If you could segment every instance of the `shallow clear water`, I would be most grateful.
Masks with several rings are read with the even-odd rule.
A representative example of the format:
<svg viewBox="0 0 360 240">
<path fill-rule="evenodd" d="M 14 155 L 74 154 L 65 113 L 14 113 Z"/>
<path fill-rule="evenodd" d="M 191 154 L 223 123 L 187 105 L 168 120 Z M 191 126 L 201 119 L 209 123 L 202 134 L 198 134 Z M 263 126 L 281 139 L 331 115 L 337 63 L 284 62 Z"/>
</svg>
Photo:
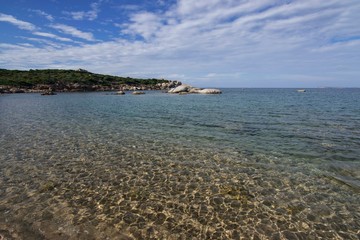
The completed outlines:
<svg viewBox="0 0 360 240">
<path fill-rule="evenodd" d="M 65 93 L 52 96 L 41 96 L 37 94 L 0 95 L 0 235 L 10 239 L 235 239 L 360 239 L 360 89 L 310 89 L 305 93 L 299 93 L 294 89 L 224 89 L 222 95 L 171 95 L 158 92 L 149 92 L 140 96 L 128 95 L 120 96 L 103 93 Z"/>
</svg>

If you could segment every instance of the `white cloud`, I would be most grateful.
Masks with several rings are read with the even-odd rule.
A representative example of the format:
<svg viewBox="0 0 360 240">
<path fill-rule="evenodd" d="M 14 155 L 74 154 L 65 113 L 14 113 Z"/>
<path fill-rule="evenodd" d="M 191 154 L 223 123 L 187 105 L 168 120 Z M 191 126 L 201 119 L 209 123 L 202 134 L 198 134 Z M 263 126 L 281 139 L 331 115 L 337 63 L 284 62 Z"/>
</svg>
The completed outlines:
<svg viewBox="0 0 360 240">
<path fill-rule="evenodd" d="M 126 28 L 122 32 L 126 34 L 128 34 L 141 35 L 144 39 L 148 39 L 153 36 L 154 36 L 157 31 L 161 27 L 162 27 L 161 19 L 155 14 L 148 12 L 144 12 L 140 13 L 137 13 L 131 16 L 131 22 L 122 26 Z"/>
<path fill-rule="evenodd" d="M 50 21 L 54 21 L 54 17 L 51 15 L 43 11 L 39 10 L 29 10 L 36 13 L 41 16 L 45 17 L 46 19 Z"/>
<path fill-rule="evenodd" d="M 51 38 L 62 41 L 67 42 L 73 42 L 73 40 L 68 38 L 61 37 L 51 33 L 42 32 L 36 31 L 38 32 L 33 32 L 32 34 L 39 36 Z"/>
<path fill-rule="evenodd" d="M 164 0 L 157 0 L 157 5 L 158 3 L 161 7 L 162 6 L 166 5 L 166 1 Z"/>
<path fill-rule="evenodd" d="M 212 9 L 215 9 L 223 4 L 225 4 L 229 2 L 230 1 L 222 1 L 214 0 L 202 1 L 182 0 L 183 1 L 178 1 L 177 12 L 181 15 L 191 15 L 195 14 L 199 12 L 204 12 L 208 11 Z"/>
<path fill-rule="evenodd" d="M 47 39 L 32 37 L 18 37 L 27 41 L 34 42 L 34 44 L 30 44 L 34 47 L 32 48 L 37 48 L 33 45 L 39 44 L 43 44 L 45 46 L 41 48 L 44 49 L 60 49 L 64 47 L 64 44 L 54 43 L 56 42 Z"/>
<path fill-rule="evenodd" d="M 20 50 L 23 49 L 27 49 L 26 46 L 13 44 L 1 43 L 0 44 L 0 48 L 8 50 L 11 49 L 17 49 L 15 50 L 20 49 Z"/>
<path fill-rule="evenodd" d="M 349 49 L 356 48 L 356 49 L 360 48 L 360 39 L 353 39 L 355 40 L 350 40 L 342 42 L 336 42 L 332 44 L 330 44 L 314 49 L 313 48 L 313 52 L 323 52 L 336 50 L 341 49 L 345 49 L 345 48 Z"/>
<path fill-rule="evenodd" d="M 99 1 L 91 4 L 90 5 L 91 10 L 87 11 L 82 11 L 64 12 L 69 15 L 75 20 L 87 20 L 92 21 L 98 18 L 98 14 L 100 11 L 100 3 L 103 1 Z"/>
<path fill-rule="evenodd" d="M 34 68 L 44 66 L 48 68 L 55 67 L 72 68 L 79 66 L 94 72 L 142 77 L 160 77 L 176 79 L 197 86 L 248 86 L 267 87 L 308 86 L 316 87 L 320 85 L 331 86 L 337 79 L 341 80 L 346 76 L 347 84 L 360 87 L 358 65 L 360 61 L 360 48 L 359 39 L 355 37 L 360 35 L 360 29 L 358 25 L 360 21 L 360 4 L 354 0 L 313 0 L 291 1 L 256 0 L 179 0 L 165 12 L 134 12 L 127 22 L 119 22 L 115 25 L 121 28 L 121 33 L 139 37 L 133 37 L 101 42 L 92 42 L 78 46 L 63 45 L 46 49 L 38 47 L 15 46 L 1 47 L 2 51 L 0 61 L 0 66 L 23 66 L 31 56 L 36 66 L 28 66 Z M 94 41 L 94 37 L 91 33 L 83 32 L 73 27 L 62 24 L 54 24 L 50 26 L 64 33 L 90 41 Z M 42 37 L 52 37 L 46 33 Z"/>
<path fill-rule="evenodd" d="M 63 33 L 71 35 L 78 38 L 84 39 L 90 41 L 95 41 L 93 34 L 89 32 L 83 32 L 74 27 L 63 24 L 53 24 L 49 26 L 57 30 L 58 30 Z"/>
<path fill-rule="evenodd" d="M 32 31 L 36 29 L 36 26 L 32 24 L 31 23 L 16 19 L 16 18 L 11 15 L 7 15 L 7 14 L 0 13 L 0 21 L 5 22 L 7 22 L 16 26 L 21 29 L 26 30 Z"/>
<path fill-rule="evenodd" d="M 49 33 L 38 31 L 38 27 L 31 23 L 16 19 L 16 18 L 10 15 L 2 14 L 0 12 L 0 21 L 8 22 L 16 26 L 21 29 L 31 31 L 32 34 L 39 36 L 51 38 L 62 41 L 69 42 L 71 42 L 74 41 L 68 38 L 64 38 L 51 33 Z M 46 16 L 46 13 L 36 10 L 33 11 L 43 15 L 44 13 Z M 22 44 L 25 46 L 27 45 Z"/>
</svg>

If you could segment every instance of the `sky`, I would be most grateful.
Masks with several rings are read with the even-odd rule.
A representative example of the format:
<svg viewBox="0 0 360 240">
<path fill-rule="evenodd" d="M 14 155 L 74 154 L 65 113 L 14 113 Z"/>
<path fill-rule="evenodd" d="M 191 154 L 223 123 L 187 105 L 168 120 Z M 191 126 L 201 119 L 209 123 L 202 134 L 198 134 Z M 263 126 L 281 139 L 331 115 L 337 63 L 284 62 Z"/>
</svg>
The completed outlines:
<svg viewBox="0 0 360 240">
<path fill-rule="evenodd" d="M 91 72 L 121 76 L 178 80 L 197 87 L 360 87 L 360 0 L 89 0 L 0 0 L 0 68 L 25 70 L 32 69 L 75 69 L 82 68 Z"/>
</svg>

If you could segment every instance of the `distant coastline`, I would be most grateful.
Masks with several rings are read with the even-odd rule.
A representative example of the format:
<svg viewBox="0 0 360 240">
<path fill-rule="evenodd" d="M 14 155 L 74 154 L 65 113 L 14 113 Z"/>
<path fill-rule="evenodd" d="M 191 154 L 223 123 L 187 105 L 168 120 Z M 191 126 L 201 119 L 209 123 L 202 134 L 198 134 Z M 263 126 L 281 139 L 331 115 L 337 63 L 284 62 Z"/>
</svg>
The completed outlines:
<svg viewBox="0 0 360 240">
<path fill-rule="evenodd" d="M 123 77 L 93 73 L 83 69 L 71 70 L 59 69 L 27 70 L 29 71 L 0 69 L 0 93 L 42 93 L 50 90 L 57 92 L 79 92 L 102 91 L 116 91 L 121 90 L 125 91 L 146 90 L 167 90 L 178 86 L 182 84 L 181 82 L 162 79 L 146 79 Z"/>
</svg>

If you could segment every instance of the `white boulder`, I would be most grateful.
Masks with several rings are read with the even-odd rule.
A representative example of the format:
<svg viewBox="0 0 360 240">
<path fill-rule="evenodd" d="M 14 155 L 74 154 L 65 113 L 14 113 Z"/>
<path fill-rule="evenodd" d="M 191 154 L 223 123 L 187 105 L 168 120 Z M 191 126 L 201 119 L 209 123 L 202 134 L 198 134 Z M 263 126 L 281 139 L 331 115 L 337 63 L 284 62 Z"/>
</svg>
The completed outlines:
<svg viewBox="0 0 360 240">
<path fill-rule="evenodd" d="M 222 93 L 221 90 L 217 89 L 201 89 L 203 90 L 199 90 L 198 93 L 203 94 L 220 94 Z"/>
<path fill-rule="evenodd" d="M 186 85 L 184 84 L 169 90 L 168 93 L 177 93 L 184 92 L 188 92 L 188 90 L 192 87 L 188 85 Z"/>
<path fill-rule="evenodd" d="M 199 93 L 200 90 L 201 92 L 202 88 L 191 88 L 191 90 L 190 88 L 188 92 L 191 93 Z"/>
</svg>

